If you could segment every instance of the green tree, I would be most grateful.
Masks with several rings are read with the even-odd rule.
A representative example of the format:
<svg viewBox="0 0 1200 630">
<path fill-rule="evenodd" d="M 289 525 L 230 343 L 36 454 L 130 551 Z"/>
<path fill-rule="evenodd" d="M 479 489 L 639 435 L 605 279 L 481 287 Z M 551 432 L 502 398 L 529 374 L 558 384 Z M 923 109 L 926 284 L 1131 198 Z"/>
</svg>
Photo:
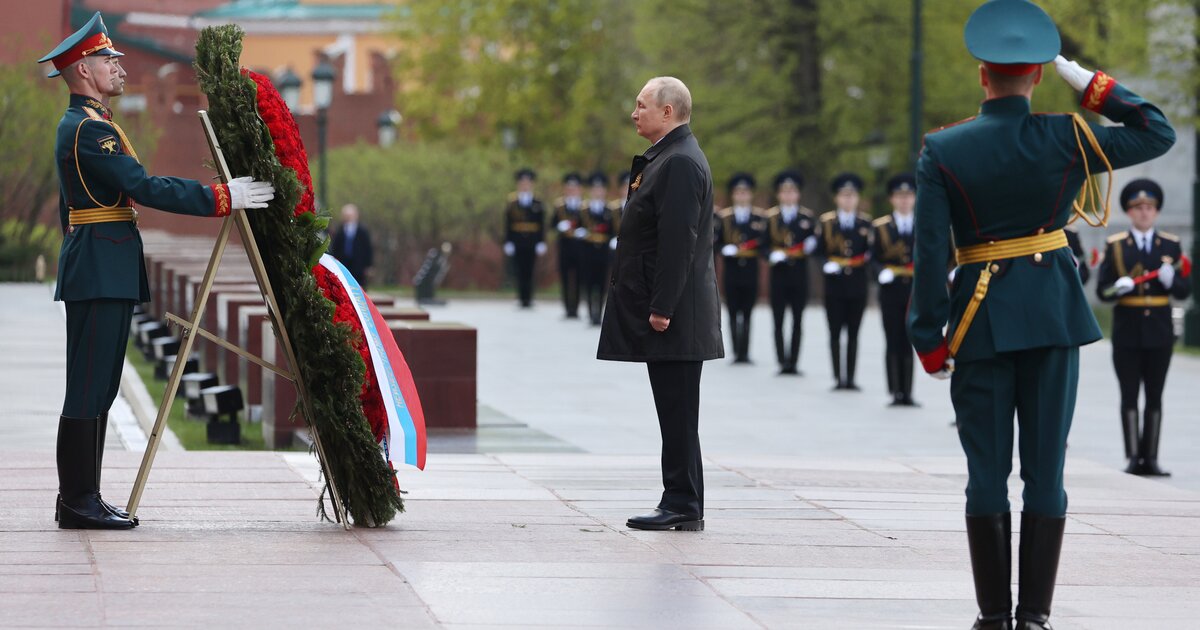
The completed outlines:
<svg viewBox="0 0 1200 630">
<path fill-rule="evenodd" d="M 64 105 L 56 91 L 48 88 L 46 79 L 32 65 L 20 66 L 0 65 L 0 146 L 7 148 L 10 154 L 0 162 L 0 219 L 9 221 L 15 226 L 1 237 L 0 248 L 24 248 L 33 233 L 40 217 L 57 192 L 58 181 L 54 163 L 55 130 Z"/>
<path fill-rule="evenodd" d="M 398 102 L 410 131 L 420 139 L 495 146 L 509 145 L 521 159 L 537 161 L 547 157 L 583 168 L 624 166 L 631 145 L 628 121 L 622 113 L 631 111 L 636 89 L 631 82 L 630 55 L 635 50 L 628 32 L 631 12 L 622 0 L 455 0 L 412 0 L 405 5 L 395 29 L 403 45 L 394 63 L 400 80 Z"/>
</svg>

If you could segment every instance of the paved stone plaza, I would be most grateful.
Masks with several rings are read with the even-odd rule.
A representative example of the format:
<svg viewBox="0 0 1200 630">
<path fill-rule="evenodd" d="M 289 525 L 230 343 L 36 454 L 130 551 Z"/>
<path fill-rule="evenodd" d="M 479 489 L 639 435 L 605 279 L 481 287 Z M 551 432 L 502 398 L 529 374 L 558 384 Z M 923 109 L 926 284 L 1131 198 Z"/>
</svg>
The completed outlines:
<svg viewBox="0 0 1200 630">
<path fill-rule="evenodd" d="M 822 310 L 809 309 L 800 378 L 774 376 L 769 313 L 760 307 L 753 325 L 752 367 L 713 361 L 705 366 L 701 428 L 706 457 L 707 531 L 658 533 L 626 530 L 625 518 L 654 506 L 658 495 L 657 432 L 644 366 L 595 362 L 596 329 L 562 318 L 560 306 L 548 300 L 522 312 L 507 301 L 456 301 L 431 313 L 434 320 L 463 322 L 479 328 L 479 433 L 434 436 L 426 472 L 402 471 L 409 511 L 384 529 L 346 531 L 315 519 L 316 461 L 306 454 L 161 452 L 141 509 L 142 526 L 131 532 L 59 531 L 51 519 L 55 485 L 53 440 L 62 391 L 63 317 L 43 285 L 0 285 L 0 444 L 0 498 L 8 509 L 0 520 L 0 626 L 342 627 L 368 623 L 393 628 L 586 627 L 967 629 L 975 610 L 962 519 L 965 464 L 953 432 L 946 384 L 920 377 L 915 393 L 921 410 L 885 408 L 880 324 L 873 310 L 864 321 L 859 394 L 832 392 Z M 1053 621 L 1057 630 L 1194 628 L 1200 604 L 1200 359 L 1177 355 L 1166 387 L 1163 462 L 1176 476 L 1160 482 L 1122 475 L 1116 387 L 1106 343 L 1084 348 L 1080 401 L 1072 434 L 1067 481 L 1072 502 Z M 126 422 L 106 458 L 106 497 L 123 503 L 140 460 L 141 436 Z M 1019 509 L 1019 482 L 1014 479 L 1014 509 Z"/>
</svg>

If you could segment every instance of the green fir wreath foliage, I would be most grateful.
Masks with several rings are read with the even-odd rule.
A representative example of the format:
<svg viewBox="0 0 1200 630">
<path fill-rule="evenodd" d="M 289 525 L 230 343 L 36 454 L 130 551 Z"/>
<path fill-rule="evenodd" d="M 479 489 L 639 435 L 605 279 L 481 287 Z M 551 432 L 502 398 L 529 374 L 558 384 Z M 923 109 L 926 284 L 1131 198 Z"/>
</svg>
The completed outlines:
<svg viewBox="0 0 1200 630">
<path fill-rule="evenodd" d="M 328 245 L 322 233 L 329 219 L 309 213 L 292 216 L 302 191 L 295 172 L 283 166 L 275 154 L 271 135 L 257 112 L 255 82 L 240 72 L 243 30 L 235 24 L 204 28 L 198 39 L 195 65 L 201 88 L 208 97 L 210 119 L 232 174 L 273 182 L 277 195 L 267 208 L 246 211 L 280 307 L 282 318 L 297 356 L 298 368 L 309 394 L 313 417 L 305 421 L 319 433 L 329 468 L 347 512 L 358 525 L 383 526 L 405 508 L 391 469 L 383 457 L 359 401 L 366 366 L 351 344 L 354 333 L 349 326 L 333 324 L 334 304 L 321 294 L 310 271 Z M 324 516 L 324 504 L 320 501 L 318 511 Z"/>
</svg>

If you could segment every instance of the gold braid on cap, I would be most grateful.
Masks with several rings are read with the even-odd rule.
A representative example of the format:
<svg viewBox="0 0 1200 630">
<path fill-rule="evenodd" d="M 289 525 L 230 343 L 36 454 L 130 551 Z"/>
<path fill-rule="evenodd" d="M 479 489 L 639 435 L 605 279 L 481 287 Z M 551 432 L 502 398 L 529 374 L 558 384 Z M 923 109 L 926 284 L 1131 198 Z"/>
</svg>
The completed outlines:
<svg viewBox="0 0 1200 630">
<path fill-rule="evenodd" d="M 1073 215 L 1068 224 L 1081 218 L 1091 227 L 1106 227 L 1110 216 L 1110 202 L 1113 179 L 1113 168 L 1086 120 L 1079 113 L 1071 113 L 1075 136 L 1083 161 L 1085 180 L 1078 196 L 1073 203 Z M 1107 188 L 1103 197 L 1102 210 L 1096 206 L 1101 203 L 1100 185 L 1097 179 L 1100 174 L 1092 175 L 1088 162 L 1084 139 L 1085 137 L 1092 150 L 1105 166 L 1107 173 Z"/>
</svg>

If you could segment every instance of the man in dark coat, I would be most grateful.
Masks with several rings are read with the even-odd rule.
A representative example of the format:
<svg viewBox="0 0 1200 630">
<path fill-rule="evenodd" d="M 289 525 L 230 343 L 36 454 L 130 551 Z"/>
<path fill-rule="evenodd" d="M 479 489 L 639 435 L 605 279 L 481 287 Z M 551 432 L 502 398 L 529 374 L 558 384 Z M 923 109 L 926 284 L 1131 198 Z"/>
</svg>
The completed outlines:
<svg viewBox="0 0 1200 630">
<path fill-rule="evenodd" d="M 692 97 L 684 84 L 671 76 L 651 79 L 638 95 L 632 116 L 639 134 L 654 144 L 644 154 L 634 158 L 631 171 L 633 179 L 619 231 L 611 288 L 604 314 L 597 356 L 601 360 L 646 362 L 663 440 L 662 467 L 664 490 L 659 506 L 652 513 L 628 519 L 628 527 L 640 529 L 703 530 L 703 478 L 698 429 L 699 396 L 702 361 L 723 358 L 718 296 L 712 248 L 713 192 L 710 166 L 689 127 Z"/>
<path fill-rule="evenodd" d="M 373 264 L 373 253 L 371 237 L 367 229 L 359 223 L 359 208 L 353 204 L 346 204 L 341 211 L 341 224 L 332 237 L 329 252 L 347 268 L 363 289 L 367 289 L 370 271 Z"/>
</svg>

